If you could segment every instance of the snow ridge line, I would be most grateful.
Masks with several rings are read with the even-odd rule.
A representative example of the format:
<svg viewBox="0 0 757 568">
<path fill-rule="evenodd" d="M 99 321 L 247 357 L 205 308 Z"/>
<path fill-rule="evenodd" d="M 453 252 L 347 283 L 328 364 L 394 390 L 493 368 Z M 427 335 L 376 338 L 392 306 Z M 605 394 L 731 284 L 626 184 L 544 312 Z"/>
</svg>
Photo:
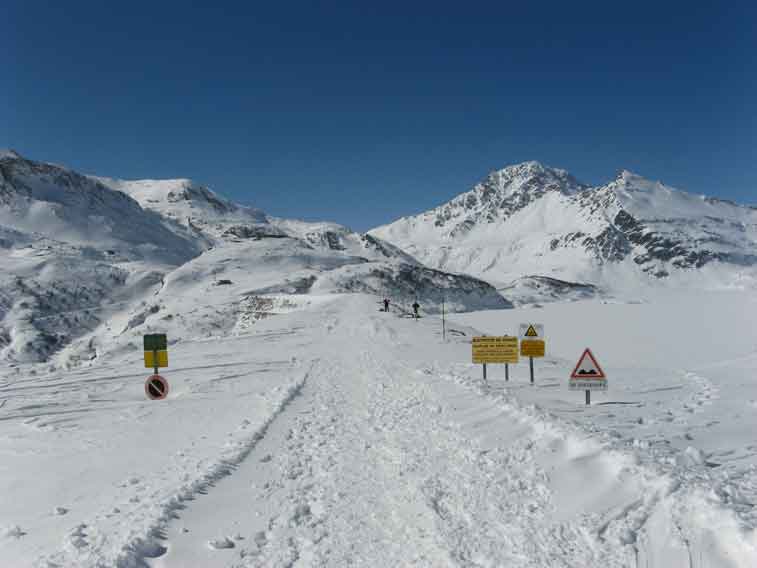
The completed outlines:
<svg viewBox="0 0 757 568">
<path fill-rule="evenodd" d="M 737 512 L 725 503 L 714 487 L 688 468 L 680 471 L 651 459 L 642 460 L 642 456 L 601 430 L 585 429 L 533 404 L 524 405 L 515 395 L 504 392 L 492 393 L 481 380 L 454 372 L 441 372 L 433 366 L 417 370 L 428 375 L 433 373 L 456 382 L 502 404 L 506 410 L 531 422 L 533 427 L 557 437 L 571 436 L 623 460 L 625 470 L 639 477 L 646 488 L 644 497 L 596 527 L 596 537 L 605 542 L 612 526 L 616 534 L 626 532 L 636 553 L 638 565 L 643 566 L 641 556 L 645 551 L 645 546 L 660 536 L 645 526 L 652 517 L 665 513 L 692 555 L 692 547 L 704 543 L 720 545 L 726 550 L 738 551 L 741 559 L 749 558 L 750 566 L 757 566 L 757 533 L 754 528 L 745 524 Z M 690 564 L 694 568 L 707 565 L 698 562 Z M 741 566 L 736 559 L 734 566 Z M 712 525 L 717 526 L 717 530 L 712 530 Z M 712 534 L 705 534 L 708 529 Z"/>
<path fill-rule="evenodd" d="M 239 443 L 235 452 L 228 456 L 220 458 L 199 478 L 188 484 L 183 486 L 159 505 L 160 512 L 147 529 L 138 534 L 131 534 L 120 548 L 116 546 L 107 547 L 115 551 L 115 555 L 108 554 L 108 549 L 86 552 L 86 564 L 82 564 L 82 554 L 67 542 L 62 552 L 39 562 L 40 566 L 62 566 L 83 565 L 101 568 L 114 566 L 118 568 L 147 568 L 147 558 L 154 558 L 163 554 L 166 550 L 160 543 L 165 529 L 176 517 L 176 512 L 186 508 L 185 502 L 193 500 L 199 494 L 205 493 L 221 479 L 232 474 L 237 467 L 246 459 L 265 435 L 272 424 L 301 393 L 319 359 L 314 359 L 305 373 L 291 385 L 271 414 L 250 437 Z M 87 525 L 79 525 L 70 536 L 80 536 Z M 72 551 L 79 559 L 70 558 Z"/>
</svg>

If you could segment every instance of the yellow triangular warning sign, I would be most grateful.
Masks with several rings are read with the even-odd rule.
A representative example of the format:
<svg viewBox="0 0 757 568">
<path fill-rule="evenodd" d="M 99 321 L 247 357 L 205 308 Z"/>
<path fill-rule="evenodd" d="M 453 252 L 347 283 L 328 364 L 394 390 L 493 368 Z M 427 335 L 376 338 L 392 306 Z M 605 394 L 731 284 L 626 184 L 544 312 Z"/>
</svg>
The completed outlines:
<svg viewBox="0 0 757 568">
<path fill-rule="evenodd" d="M 538 337 L 538 334 L 536 330 L 533 325 L 529 325 L 528 329 L 525 334 L 526 337 Z"/>
</svg>

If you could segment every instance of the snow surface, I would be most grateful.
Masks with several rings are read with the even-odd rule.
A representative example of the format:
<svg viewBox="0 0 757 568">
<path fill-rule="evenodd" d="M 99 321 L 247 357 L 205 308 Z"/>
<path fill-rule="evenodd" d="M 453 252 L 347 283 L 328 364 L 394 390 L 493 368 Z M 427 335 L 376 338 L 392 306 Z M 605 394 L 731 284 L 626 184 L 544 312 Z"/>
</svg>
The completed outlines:
<svg viewBox="0 0 757 568">
<path fill-rule="evenodd" d="M 0 513 L 0 556 L 11 566 L 321 566 L 368 565 L 615 566 L 753 566 L 757 559 L 753 434 L 757 413 L 755 333 L 744 314 L 755 299 L 728 295 L 710 297 L 709 314 L 722 313 L 708 334 L 697 313 L 702 297 L 680 298 L 677 303 L 609 304 L 599 301 L 453 316 L 462 323 L 448 322 L 449 341 L 442 343 L 440 320 L 430 317 L 417 320 L 379 311 L 377 298 L 359 294 L 329 295 L 298 304 L 279 299 L 286 308 L 237 328 L 237 335 L 174 343 L 170 349 L 170 368 L 163 372 L 172 387 L 167 400 L 153 403 L 144 398 L 140 351 L 117 354 L 88 369 L 53 374 L 4 374 L 0 391 L 4 413 L 0 428 L 0 482 L 6 499 Z M 470 364 L 470 323 L 497 334 L 530 319 L 545 323 L 550 356 L 536 363 L 537 385 L 528 385 L 525 365 L 513 366 L 511 383 L 505 385 L 502 366 L 491 366 L 488 384 L 482 381 L 480 368 Z M 568 371 L 585 343 L 593 347 L 610 379 L 610 390 L 585 409 L 581 395 L 566 390 Z M 651 323 L 672 333 L 649 340 L 627 355 L 628 339 Z M 579 334 L 570 315 L 582 314 Z M 658 350 L 673 350 L 666 360 Z"/>
</svg>

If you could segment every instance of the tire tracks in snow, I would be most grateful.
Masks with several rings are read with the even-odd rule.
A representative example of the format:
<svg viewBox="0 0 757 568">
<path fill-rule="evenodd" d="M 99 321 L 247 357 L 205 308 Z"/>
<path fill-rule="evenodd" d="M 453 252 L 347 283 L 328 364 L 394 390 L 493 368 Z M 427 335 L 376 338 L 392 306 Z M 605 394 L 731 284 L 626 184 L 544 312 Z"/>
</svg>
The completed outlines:
<svg viewBox="0 0 757 568">
<path fill-rule="evenodd" d="M 309 369 L 290 386 L 273 411 L 254 433 L 236 444 L 235 448 L 209 466 L 193 480 L 168 494 L 150 510 L 154 516 L 147 522 L 147 529 L 130 529 L 120 542 L 111 542 L 108 536 L 98 531 L 97 520 L 80 523 L 67 535 L 61 552 L 39 560 L 38 564 L 49 568 L 75 566 L 86 566 L 128 568 L 147 568 L 149 559 L 157 558 L 167 552 L 163 542 L 166 527 L 188 503 L 195 499 L 198 495 L 207 493 L 218 481 L 232 474 L 251 453 L 276 419 L 300 394 L 309 379 L 314 362 Z M 102 513 L 106 517 L 119 512 L 115 507 L 111 513 Z M 124 518 L 123 523 L 130 523 L 129 518 Z"/>
<path fill-rule="evenodd" d="M 241 567 L 298 566 L 392 565 L 450 566 L 449 556 L 434 531 L 433 518 L 426 510 L 422 493 L 406 481 L 402 458 L 385 447 L 387 433 L 381 424 L 376 422 L 373 407 L 377 402 L 372 388 L 373 374 L 362 369 L 367 381 L 357 381 L 360 388 L 354 390 L 349 383 L 361 373 L 361 368 L 336 358 L 323 361 L 318 383 L 312 383 L 312 407 L 296 417 L 287 436 L 286 447 L 274 465 L 282 473 L 271 489 L 285 494 L 281 511 L 269 519 L 267 530 L 251 539 L 257 544 L 243 551 Z"/>
</svg>

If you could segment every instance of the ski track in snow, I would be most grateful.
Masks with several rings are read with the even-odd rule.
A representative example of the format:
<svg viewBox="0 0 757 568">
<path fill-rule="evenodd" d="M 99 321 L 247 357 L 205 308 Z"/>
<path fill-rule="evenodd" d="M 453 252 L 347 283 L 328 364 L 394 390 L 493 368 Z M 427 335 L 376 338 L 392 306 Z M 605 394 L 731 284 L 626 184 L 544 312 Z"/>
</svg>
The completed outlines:
<svg viewBox="0 0 757 568">
<path fill-rule="evenodd" d="M 309 373 L 305 373 L 285 393 L 278 406 L 260 428 L 241 441 L 236 443 L 233 451 L 227 452 L 214 463 L 209 465 L 200 477 L 183 486 L 173 494 L 163 495 L 158 492 L 151 493 L 150 497 L 157 502 L 158 517 L 148 521 L 146 529 L 136 536 L 132 530 L 127 537 L 127 541 L 115 559 L 110 556 L 113 545 L 111 535 L 98 534 L 97 519 L 92 527 L 86 523 L 78 524 L 70 534 L 62 553 L 46 559 L 47 566 L 66 566 L 81 565 L 104 566 L 111 565 L 120 567 L 145 566 L 146 559 L 161 556 L 166 550 L 159 542 L 160 536 L 163 532 L 166 524 L 191 501 L 201 494 L 207 493 L 220 479 L 231 474 L 245 460 L 256 444 L 264 435 L 271 422 L 297 397 L 308 378 Z M 128 482 L 135 487 L 135 494 L 149 489 L 140 478 L 134 478 Z M 119 513 L 114 510 L 108 516 Z M 136 494 L 130 499 L 138 499 Z M 246 428 L 247 424 L 242 424 L 242 428 Z M 123 525 L 130 522 L 125 519 Z"/>
</svg>

